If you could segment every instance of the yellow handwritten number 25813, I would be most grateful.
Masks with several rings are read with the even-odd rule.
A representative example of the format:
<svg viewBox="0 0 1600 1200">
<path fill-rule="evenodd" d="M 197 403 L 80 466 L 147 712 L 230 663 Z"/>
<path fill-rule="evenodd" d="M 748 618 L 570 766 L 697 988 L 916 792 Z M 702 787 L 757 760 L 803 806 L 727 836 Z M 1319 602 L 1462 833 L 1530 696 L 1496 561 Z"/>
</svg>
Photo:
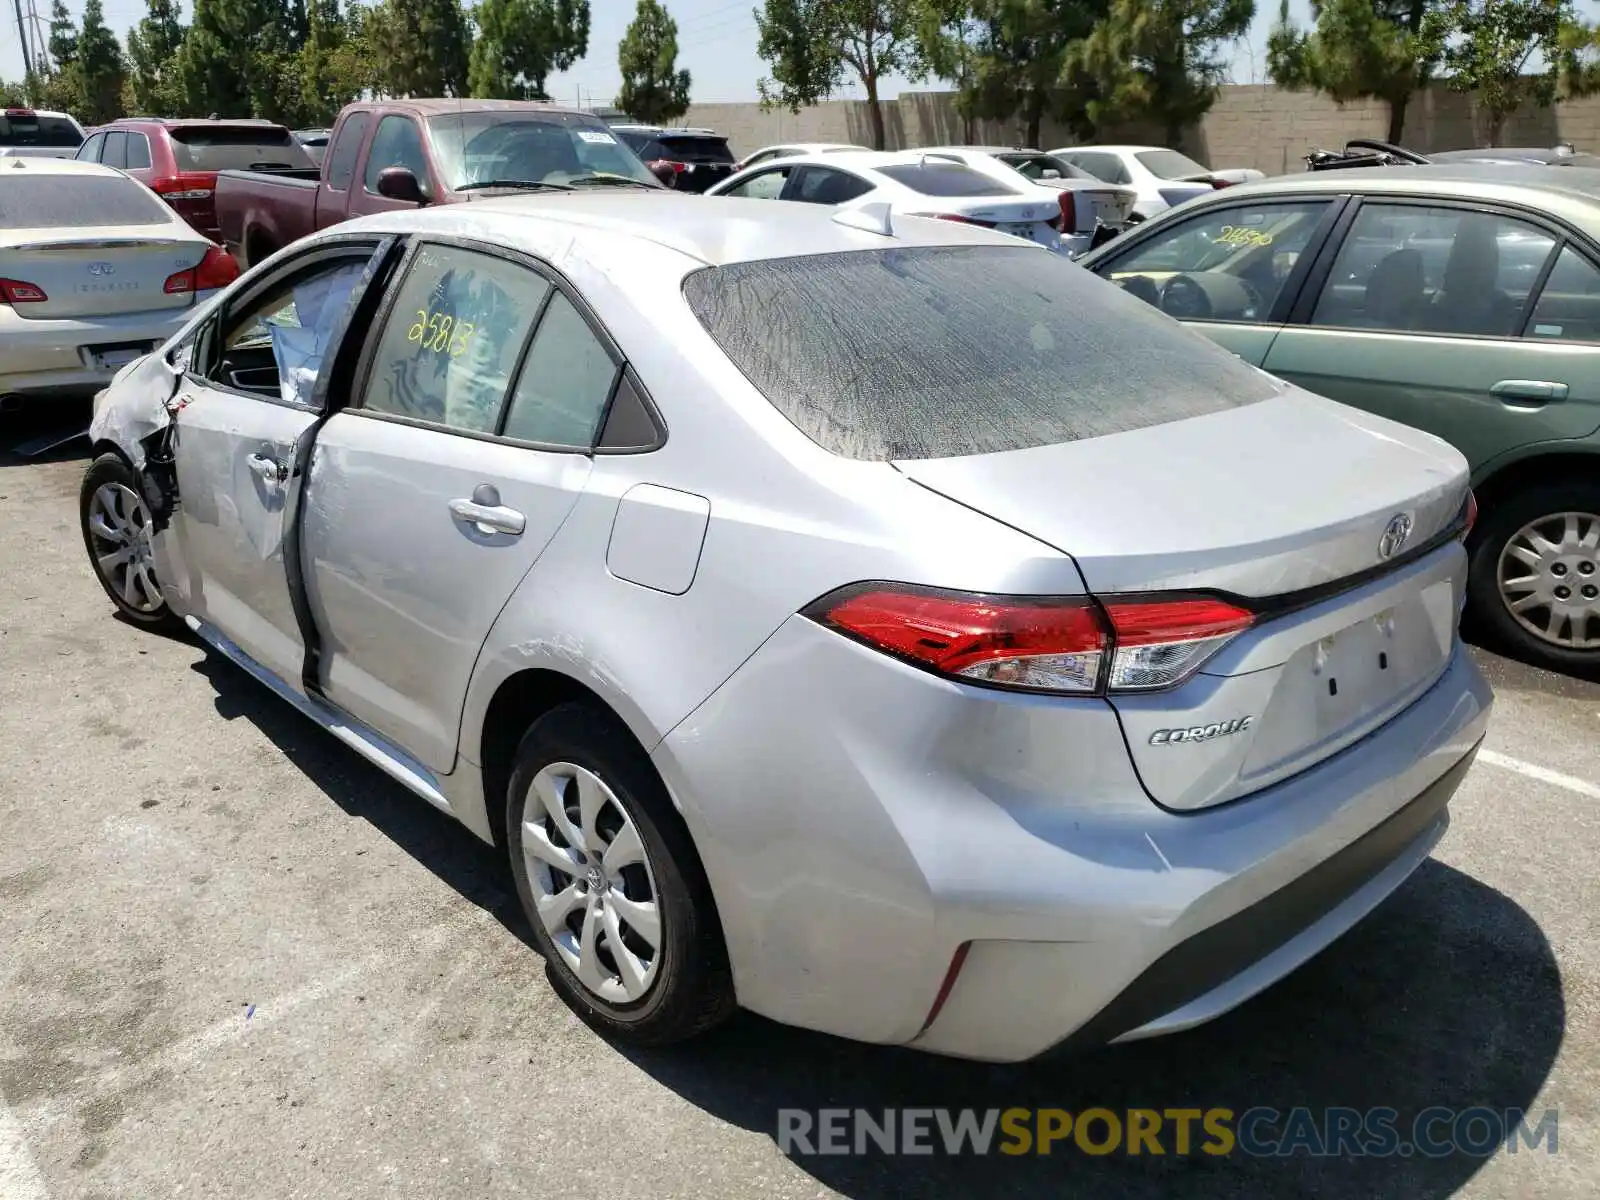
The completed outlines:
<svg viewBox="0 0 1600 1200">
<path fill-rule="evenodd" d="M 475 330 L 474 322 L 456 322 L 452 316 L 418 309 L 417 320 L 408 328 L 408 342 L 419 343 L 422 349 L 437 353 L 449 353 L 451 357 L 459 357 L 466 351 Z"/>
</svg>

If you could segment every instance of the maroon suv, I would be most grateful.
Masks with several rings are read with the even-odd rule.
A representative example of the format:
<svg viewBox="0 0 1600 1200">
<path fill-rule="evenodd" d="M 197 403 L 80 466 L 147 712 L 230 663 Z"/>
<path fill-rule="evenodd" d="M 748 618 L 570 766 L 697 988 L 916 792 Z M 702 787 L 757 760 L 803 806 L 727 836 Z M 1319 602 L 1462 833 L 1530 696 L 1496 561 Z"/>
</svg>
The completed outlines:
<svg viewBox="0 0 1600 1200">
<path fill-rule="evenodd" d="M 76 158 L 119 168 L 157 192 L 197 231 L 220 242 L 214 199 L 217 171 L 236 168 L 316 174 L 316 164 L 286 127 L 269 122 L 249 120 L 167 119 L 142 117 L 121 119 L 96 129 L 79 147 Z"/>
</svg>

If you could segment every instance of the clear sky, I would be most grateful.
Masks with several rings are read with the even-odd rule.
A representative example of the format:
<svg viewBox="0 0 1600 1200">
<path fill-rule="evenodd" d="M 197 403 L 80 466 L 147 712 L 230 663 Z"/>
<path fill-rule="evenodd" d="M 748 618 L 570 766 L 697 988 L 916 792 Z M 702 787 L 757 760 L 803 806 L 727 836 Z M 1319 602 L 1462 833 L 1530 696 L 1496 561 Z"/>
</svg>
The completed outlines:
<svg viewBox="0 0 1600 1200">
<path fill-rule="evenodd" d="M 679 26 L 679 65 L 692 71 L 694 100 L 704 102 L 756 100 L 756 82 L 765 67 L 756 54 L 756 33 L 752 10 L 757 0 L 664 0 Z M 568 72 L 551 78 L 548 86 L 554 98 L 606 104 L 613 98 L 619 83 L 615 47 L 634 14 L 634 0 L 591 0 L 591 33 L 588 56 Z M 1258 0 L 1258 14 L 1252 30 L 1240 46 L 1234 62 L 1235 82 L 1264 82 L 1263 62 L 1267 32 L 1277 16 L 1278 0 Z M 20 79 L 22 72 L 21 40 L 16 29 L 13 0 L 0 0 L 0 78 Z M 121 37 L 146 13 L 144 0 L 102 0 L 108 25 Z M 1309 0 L 1291 0 L 1291 10 L 1301 22 L 1308 20 Z M 894 80 L 883 92 L 889 97 L 908 85 Z M 49 14 L 49 0 L 32 0 L 41 16 Z M 67 0 L 70 11 L 81 14 L 82 0 Z M 859 87 L 840 94 L 859 97 Z M 915 86 L 938 88 L 937 82 Z"/>
</svg>

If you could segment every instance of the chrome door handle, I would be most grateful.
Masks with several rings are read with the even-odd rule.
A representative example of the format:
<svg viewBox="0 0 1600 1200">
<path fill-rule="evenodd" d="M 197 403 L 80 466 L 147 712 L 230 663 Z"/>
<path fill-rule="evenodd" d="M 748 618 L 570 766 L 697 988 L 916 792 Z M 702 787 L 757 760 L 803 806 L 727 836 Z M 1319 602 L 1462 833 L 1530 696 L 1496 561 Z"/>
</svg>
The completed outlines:
<svg viewBox="0 0 1600 1200">
<path fill-rule="evenodd" d="M 1565 383 L 1550 381 L 1512 379 L 1496 382 L 1489 390 L 1491 395 L 1503 401 L 1528 403 L 1542 403 L 1567 399 L 1569 388 Z"/>
<path fill-rule="evenodd" d="M 276 485 L 282 482 L 286 474 L 284 465 L 262 453 L 251 453 L 247 458 L 247 464 L 251 472 L 268 484 Z"/>
<path fill-rule="evenodd" d="M 485 534 L 500 533 L 519 535 L 526 529 L 526 519 L 523 513 L 509 507 L 497 504 L 489 505 L 466 499 L 451 499 L 448 505 L 452 518 L 460 522 L 472 524 L 478 532 Z"/>
</svg>

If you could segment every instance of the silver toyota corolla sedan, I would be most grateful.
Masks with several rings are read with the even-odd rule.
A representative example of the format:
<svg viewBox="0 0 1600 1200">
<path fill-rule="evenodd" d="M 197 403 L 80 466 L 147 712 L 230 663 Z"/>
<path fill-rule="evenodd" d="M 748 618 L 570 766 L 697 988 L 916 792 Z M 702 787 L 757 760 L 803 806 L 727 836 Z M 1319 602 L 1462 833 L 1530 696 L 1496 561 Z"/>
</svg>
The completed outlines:
<svg viewBox="0 0 1600 1200">
<path fill-rule="evenodd" d="M 150 625 L 185 622 L 208 646 L 504 853 L 555 985 L 601 1031 L 657 1043 L 703 1031 L 736 1006 L 847 1037 L 996 1061 L 1181 1030 L 1227 1011 L 1315 954 L 1396 889 L 1444 833 L 1448 802 L 1484 733 L 1492 697 L 1456 635 L 1472 510 L 1464 460 L 1438 439 L 1284 385 L 1048 251 L 979 228 L 866 211 L 618 192 L 517 197 L 361 219 L 320 232 L 259 265 L 100 397 L 82 498 L 83 534 L 98 577 L 127 618 Z"/>
</svg>

